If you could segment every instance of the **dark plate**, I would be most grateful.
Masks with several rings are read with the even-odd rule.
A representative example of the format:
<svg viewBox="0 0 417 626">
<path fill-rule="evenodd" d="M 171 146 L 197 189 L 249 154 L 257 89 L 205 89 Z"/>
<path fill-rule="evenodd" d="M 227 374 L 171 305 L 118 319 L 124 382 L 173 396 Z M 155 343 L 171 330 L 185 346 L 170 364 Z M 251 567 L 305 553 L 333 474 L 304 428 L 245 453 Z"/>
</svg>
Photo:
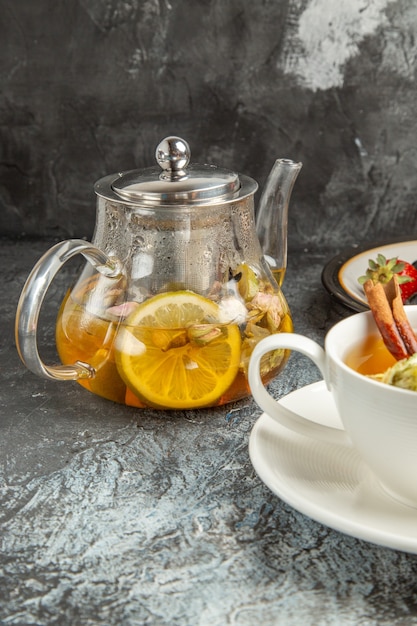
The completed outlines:
<svg viewBox="0 0 417 626">
<path fill-rule="evenodd" d="M 332 297 L 351 309 L 358 312 L 369 310 L 365 297 L 357 280 L 361 275 L 365 274 L 369 258 L 375 259 L 379 252 L 388 257 L 396 256 L 415 265 L 417 264 L 417 241 L 413 240 L 409 241 L 399 240 L 391 241 L 373 242 L 350 247 L 346 249 L 331 259 L 325 266 L 322 272 L 321 279 L 324 286 Z"/>
</svg>

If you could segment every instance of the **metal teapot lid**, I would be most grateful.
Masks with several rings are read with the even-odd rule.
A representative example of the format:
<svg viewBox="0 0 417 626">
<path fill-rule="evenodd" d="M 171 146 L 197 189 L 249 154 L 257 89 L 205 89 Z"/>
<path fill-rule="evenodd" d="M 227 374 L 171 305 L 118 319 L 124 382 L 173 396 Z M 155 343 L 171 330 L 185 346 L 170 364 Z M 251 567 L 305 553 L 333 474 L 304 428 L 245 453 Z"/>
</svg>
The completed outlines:
<svg viewBox="0 0 417 626">
<path fill-rule="evenodd" d="M 177 204 L 215 204 L 246 196 L 256 191 L 258 183 L 247 177 L 240 177 L 237 173 L 211 165 L 189 165 L 191 152 L 188 143 L 179 137 L 170 136 L 161 141 L 157 147 L 155 155 L 160 167 L 152 167 L 141 170 L 134 170 L 106 177 L 98 181 L 95 186 L 95 191 L 99 195 L 112 200 L 117 200 L 135 204 L 156 206 Z"/>
</svg>

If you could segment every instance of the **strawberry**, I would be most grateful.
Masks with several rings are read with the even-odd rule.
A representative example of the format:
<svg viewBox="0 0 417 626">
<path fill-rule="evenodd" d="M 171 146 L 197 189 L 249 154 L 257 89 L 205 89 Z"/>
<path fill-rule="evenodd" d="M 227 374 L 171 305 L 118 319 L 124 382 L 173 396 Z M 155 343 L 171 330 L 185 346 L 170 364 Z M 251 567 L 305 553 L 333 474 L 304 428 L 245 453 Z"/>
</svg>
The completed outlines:
<svg viewBox="0 0 417 626">
<path fill-rule="evenodd" d="M 413 295 L 417 292 L 417 270 L 414 265 L 397 257 L 387 260 L 384 255 L 378 253 L 376 261 L 369 259 L 369 265 L 364 276 L 361 276 L 358 280 L 360 284 L 364 284 L 367 280 L 372 279 L 375 284 L 379 282 L 385 284 L 389 282 L 394 274 L 396 274 L 400 288 L 403 302 L 404 303 Z"/>
</svg>

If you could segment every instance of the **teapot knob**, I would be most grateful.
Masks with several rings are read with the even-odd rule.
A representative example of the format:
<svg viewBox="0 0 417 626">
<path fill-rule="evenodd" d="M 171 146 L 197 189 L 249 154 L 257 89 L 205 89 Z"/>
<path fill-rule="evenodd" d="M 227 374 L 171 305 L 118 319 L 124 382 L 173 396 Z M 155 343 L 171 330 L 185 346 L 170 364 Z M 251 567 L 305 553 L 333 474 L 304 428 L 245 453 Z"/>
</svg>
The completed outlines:
<svg viewBox="0 0 417 626">
<path fill-rule="evenodd" d="M 189 163 L 191 154 L 188 143 L 184 140 L 175 136 L 169 136 L 160 142 L 157 147 L 155 155 L 158 163 L 163 170 L 165 175 L 183 175 L 185 169 Z"/>
</svg>

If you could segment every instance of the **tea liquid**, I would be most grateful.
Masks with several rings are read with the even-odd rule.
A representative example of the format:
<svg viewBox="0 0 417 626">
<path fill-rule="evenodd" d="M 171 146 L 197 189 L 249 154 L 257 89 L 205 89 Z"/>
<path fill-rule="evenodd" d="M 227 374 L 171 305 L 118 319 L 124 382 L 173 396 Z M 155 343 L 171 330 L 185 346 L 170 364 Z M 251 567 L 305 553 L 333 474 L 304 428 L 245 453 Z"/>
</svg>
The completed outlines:
<svg viewBox="0 0 417 626">
<path fill-rule="evenodd" d="M 284 281 L 286 270 L 285 268 L 271 268 L 272 273 L 278 285 L 279 285 L 281 288 Z"/>
<path fill-rule="evenodd" d="M 198 379 L 193 371 L 198 360 L 189 359 L 189 347 L 185 344 L 191 328 L 162 328 L 142 326 L 138 329 L 131 328 L 121 319 L 117 321 L 109 318 L 104 307 L 99 315 L 83 295 L 78 289 L 78 298 L 68 294 L 61 307 L 57 322 L 56 339 L 59 356 L 65 365 L 80 361 L 90 364 L 96 371 L 94 378 L 78 381 L 83 387 L 100 396 L 117 402 L 139 407 L 150 406 L 158 408 L 197 408 L 186 399 L 182 405 L 181 397 L 192 395 L 191 388 L 196 379 L 202 381 L 203 375 Z M 206 406 L 220 405 L 248 396 L 250 391 L 247 379 L 247 369 L 250 355 L 259 338 L 245 336 L 243 329 L 233 324 L 223 324 L 223 334 L 237 336 L 238 347 L 234 361 L 230 365 L 235 371 L 233 378 L 221 395 Z M 122 369 L 127 362 L 130 370 L 135 368 L 135 358 L 139 369 L 152 368 L 154 380 L 151 386 L 161 385 L 161 406 L 140 395 L 134 385 L 128 383 L 132 372 Z M 176 381 L 178 393 L 173 388 L 172 404 L 162 397 L 167 383 L 167 361 L 174 358 L 182 359 L 179 363 L 183 364 L 186 358 L 191 362 L 184 369 L 186 375 Z M 264 383 L 275 377 L 284 366 L 290 351 L 278 350 L 265 355 L 261 371 Z M 280 331 L 292 332 L 292 322 L 288 312 L 281 320 Z M 130 345 L 121 339 L 127 334 L 132 338 Z M 211 334 L 208 323 L 203 339 Z M 213 323 L 213 329 L 217 331 L 221 325 Z M 197 337 L 197 345 L 201 345 L 201 337 Z M 184 385 L 190 393 L 183 394 Z M 204 347 L 196 350 L 204 352 Z"/>
<path fill-rule="evenodd" d="M 355 345 L 349 352 L 344 361 L 347 365 L 361 374 L 368 375 L 372 375 L 384 373 L 387 369 L 396 363 L 395 359 L 386 348 L 381 335 L 371 335 L 361 342 Z"/>
</svg>

